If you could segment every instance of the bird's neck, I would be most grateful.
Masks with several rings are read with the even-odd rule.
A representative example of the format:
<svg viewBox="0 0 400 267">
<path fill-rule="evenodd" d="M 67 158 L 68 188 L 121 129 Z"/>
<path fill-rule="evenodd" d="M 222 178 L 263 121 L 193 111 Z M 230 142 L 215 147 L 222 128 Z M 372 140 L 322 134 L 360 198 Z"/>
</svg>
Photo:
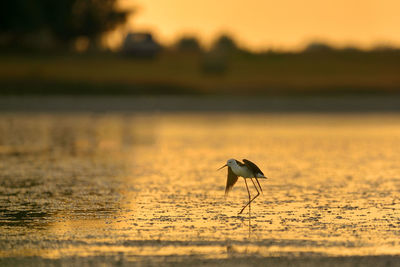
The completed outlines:
<svg viewBox="0 0 400 267">
<path fill-rule="evenodd" d="M 240 172 L 242 168 L 242 167 L 237 164 L 233 164 L 232 167 L 233 171 L 236 173 L 240 173 Z"/>
</svg>

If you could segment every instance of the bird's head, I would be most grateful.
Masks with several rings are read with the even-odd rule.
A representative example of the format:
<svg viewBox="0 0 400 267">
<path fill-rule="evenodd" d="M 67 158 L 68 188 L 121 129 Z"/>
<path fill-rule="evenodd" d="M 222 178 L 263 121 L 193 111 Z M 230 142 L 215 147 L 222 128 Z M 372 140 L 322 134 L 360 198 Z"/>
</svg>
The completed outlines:
<svg viewBox="0 0 400 267">
<path fill-rule="evenodd" d="M 218 169 L 219 170 L 223 168 L 228 166 L 231 167 L 236 164 L 236 160 L 234 159 L 229 159 L 226 164 Z"/>
<path fill-rule="evenodd" d="M 230 159 L 228 160 L 226 165 L 230 167 L 232 167 L 232 166 L 237 164 L 235 159 Z"/>
</svg>

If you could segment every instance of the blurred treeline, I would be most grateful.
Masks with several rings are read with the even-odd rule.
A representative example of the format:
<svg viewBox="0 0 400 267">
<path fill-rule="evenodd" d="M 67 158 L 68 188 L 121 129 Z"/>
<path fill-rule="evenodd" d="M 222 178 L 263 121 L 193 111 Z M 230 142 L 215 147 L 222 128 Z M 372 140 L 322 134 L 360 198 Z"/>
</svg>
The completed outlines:
<svg viewBox="0 0 400 267">
<path fill-rule="evenodd" d="M 117 50 L 102 49 L 102 39 L 105 34 L 124 24 L 131 12 L 116 8 L 116 0 L 17 0 L 1 2 L 0 14 L 0 94 L 111 94 L 185 94 L 208 95 L 212 94 L 261 95 L 351 94 L 361 94 L 370 93 L 377 94 L 400 93 L 400 49 L 382 46 L 367 51 L 352 47 L 338 49 L 320 42 L 312 43 L 301 52 L 281 52 L 272 50 L 255 52 L 240 47 L 232 37 L 223 33 L 209 46 L 205 48 L 195 36 L 183 36 L 171 46 L 150 46 L 162 48 L 149 53 L 149 43 L 157 43 L 149 33 L 132 36 L 142 43 L 131 46 L 135 53 L 130 53 L 126 42 Z M 77 44 L 85 40 L 85 50 L 78 49 Z"/>
</svg>

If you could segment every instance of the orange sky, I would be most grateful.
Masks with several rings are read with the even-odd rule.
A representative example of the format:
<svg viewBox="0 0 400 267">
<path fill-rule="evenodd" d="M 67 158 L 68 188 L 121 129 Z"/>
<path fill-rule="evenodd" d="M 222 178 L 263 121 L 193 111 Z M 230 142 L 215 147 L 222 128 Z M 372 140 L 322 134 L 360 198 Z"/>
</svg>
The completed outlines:
<svg viewBox="0 0 400 267">
<path fill-rule="evenodd" d="M 138 30 L 151 30 L 160 41 L 167 44 L 184 34 L 193 34 L 199 37 L 207 44 L 221 32 L 231 33 L 243 46 L 256 50 L 269 48 L 289 50 L 300 49 L 311 40 L 323 40 L 338 46 L 355 45 L 365 48 L 380 44 L 400 45 L 400 0 L 262 0 L 248 0 L 244 1 L 232 0 L 120 0 L 124 6 L 137 6 L 137 12 L 130 22 L 129 27 Z"/>
</svg>

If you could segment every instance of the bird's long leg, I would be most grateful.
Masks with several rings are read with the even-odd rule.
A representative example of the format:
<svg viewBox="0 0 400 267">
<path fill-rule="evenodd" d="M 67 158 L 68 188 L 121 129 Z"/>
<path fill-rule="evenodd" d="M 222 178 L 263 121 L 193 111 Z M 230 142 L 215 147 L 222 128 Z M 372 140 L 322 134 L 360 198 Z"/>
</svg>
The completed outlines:
<svg viewBox="0 0 400 267">
<path fill-rule="evenodd" d="M 250 198 L 249 199 L 249 201 L 242 209 L 239 213 L 240 215 L 246 207 L 260 195 L 260 193 L 256 185 L 252 179 L 253 178 L 250 178 L 253 184 L 257 191 L 257 195 L 250 200 Z M 249 193 L 249 190 L 247 186 L 247 183 L 245 179 L 247 189 L 248 191 Z M 249 195 L 249 196 L 250 197 L 250 192 Z"/>
<path fill-rule="evenodd" d="M 251 202 L 257 198 L 260 194 L 260 192 L 257 187 L 252 178 L 250 178 L 253 184 L 257 191 L 257 195 L 255 196 L 254 197 L 251 201 Z M 257 179 L 258 178 L 255 178 L 257 182 L 258 182 Z"/>
<path fill-rule="evenodd" d="M 245 183 L 249 198 L 249 202 L 244 206 L 238 214 L 241 214 L 246 207 L 250 204 L 251 200 L 250 201 L 251 197 L 250 193 L 247 183 L 246 178 L 244 178 Z"/>
<path fill-rule="evenodd" d="M 257 183 L 260 189 L 261 193 L 263 193 L 262 187 L 261 186 L 257 178 L 255 177 Z"/>
</svg>

